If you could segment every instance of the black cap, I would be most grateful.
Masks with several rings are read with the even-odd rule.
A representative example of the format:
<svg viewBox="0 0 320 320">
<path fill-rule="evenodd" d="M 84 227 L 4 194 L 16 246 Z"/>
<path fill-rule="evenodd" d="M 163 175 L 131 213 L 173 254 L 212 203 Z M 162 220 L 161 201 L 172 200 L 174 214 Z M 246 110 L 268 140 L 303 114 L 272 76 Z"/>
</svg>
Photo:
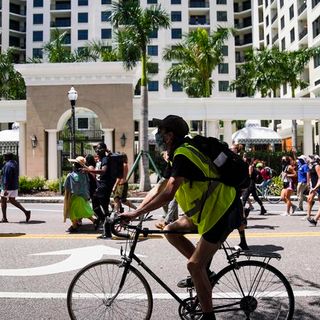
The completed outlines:
<svg viewBox="0 0 320 320">
<path fill-rule="evenodd" d="M 97 144 L 96 147 L 97 148 L 107 150 L 107 147 L 105 143 L 103 142 L 101 142 Z"/>
<path fill-rule="evenodd" d="M 160 130 L 163 129 L 167 131 L 168 132 L 173 132 L 175 136 L 184 138 L 189 132 L 189 127 L 187 123 L 182 117 L 175 115 L 170 115 L 163 119 L 164 120 L 158 119 L 153 119 L 153 124 L 159 128 Z"/>
</svg>

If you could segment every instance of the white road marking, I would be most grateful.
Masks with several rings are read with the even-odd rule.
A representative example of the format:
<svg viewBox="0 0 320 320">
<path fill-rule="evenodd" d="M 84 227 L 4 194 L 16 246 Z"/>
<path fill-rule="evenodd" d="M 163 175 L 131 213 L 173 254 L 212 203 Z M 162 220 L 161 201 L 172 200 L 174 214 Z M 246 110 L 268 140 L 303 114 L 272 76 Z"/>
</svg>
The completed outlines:
<svg viewBox="0 0 320 320">
<path fill-rule="evenodd" d="M 57 293 L 53 292 L 49 293 L 45 292 L 0 292 L 0 298 L 25 299 L 67 299 L 67 293 Z M 294 292 L 295 298 L 308 297 L 320 297 L 320 290 L 298 290 Z M 172 296 L 166 293 L 153 293 L 153 299 L 158 300 L 173 300 Z M 131 299 L 133 300 L 139 298 L 139 299 L 144 298 L 145 300 L 147 296 L 136 293 L 137 294 L 133 294 L 123 295 L 122 298 Z M 182 299 L 189 298 L 189 293 L 176 293 Z"/>
</svg>

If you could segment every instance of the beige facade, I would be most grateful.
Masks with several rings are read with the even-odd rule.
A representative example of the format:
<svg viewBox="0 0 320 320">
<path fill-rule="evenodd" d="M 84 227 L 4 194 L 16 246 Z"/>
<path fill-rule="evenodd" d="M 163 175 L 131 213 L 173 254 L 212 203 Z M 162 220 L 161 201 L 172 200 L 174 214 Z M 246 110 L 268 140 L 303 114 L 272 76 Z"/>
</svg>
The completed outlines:
<svg viewBox="0 0 320 320">
<path fill-rule="evenodd" d="M 105 142 L 110 150 L 127 153 L 130 166 L 133 161 L 134 126 L 133 117 L 133 85 L 135 81 L 130 73 L 124 71 L 120 63 L 90 63 L 88 64 L 54 64 L 18 65 L 18 69 L 24 77 L 27 85 L 26 122 L 21 128 L 25 135 L 23 147 L 26 161 L 22 170 L 28 177 L 40 176 L 50 179 L 55 179 L 58 175 L 58 134 L 64 127 L 71 115 L 71 106 L 67 94 L 72 85 L 78 91 L 78 97 L 75 107 L 75 114 L 79 108 L 92 111 L 96 114 L 101 124 Z M 121 146 L 120 138 L 124 134 L 126 138 L 125 146 Z M 32 145 L 31 141 L 35 136 L 37 140 L 36 146 Z"/>
</svg>

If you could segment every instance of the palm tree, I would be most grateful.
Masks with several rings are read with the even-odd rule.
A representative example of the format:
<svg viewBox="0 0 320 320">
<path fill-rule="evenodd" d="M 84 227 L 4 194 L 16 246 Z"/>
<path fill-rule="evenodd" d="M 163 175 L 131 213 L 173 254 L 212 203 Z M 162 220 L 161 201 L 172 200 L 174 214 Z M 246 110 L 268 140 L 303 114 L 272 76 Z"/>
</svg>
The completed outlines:
<svg viewBox="0 0 320 320">
<path fill-rule="evenodd" d="M 46 55 L 47 53 L 48 61 L 51 63 L 57 63 L 78 62 L 97 61 L 99 58 L 99 54 L 93 51 L 90 43 L 85 46 L 81 51 L 77 50 L 71 52 L 70 48 L 66 46 L 67 31 L 61 33 L 59 29 L 53 30 L 52 40 L 44 45 L 43 50 Z"/>
<path fill-rule="evenodd" d="M 139 125 L 139 133 L 140 152 L 142 152 L 140 172 L 140 190 L 145 191 L 149 190 L 151 187 L 149 175 L 149 166 L 147 154 L 149 150 L 148 139 L 148 103 L 147 80 L 147 46 L 150 42 L 150 35 L 154 32 L 162 28 L 168 28 L 170 24 L 169 16 L 166 11 L 161 8 L 161 5 L 153 5 L 144 9 L 141 8 L 138 0 L 121 0 L 117 3 L 113 3 L 112 8 L 111 20 L 113 25 L 119 28 L 117 34 L 117 43 L 120 56 L 123 61 L 126 69 L 130 69 L 136 66 L 137 62 L 141 60 L 141 117 Z"/>
<path fill-rule="evenodd" d="M 283 77 L 283 82 L 289 84 L 291 88 L 291 95 L 293 99 L 295 96 L 295 92 L 298 87 L 301 89 L 305 88 L 309 85 L 302 77 L 303 72 L 307 64 L 311 59 L 313 57 L 320 54 L 320 47 L 313 48 L 302 48 L 298 50 L 292 51 L 283 51 L 282 54 L 282 61 L 281 61 Z M 292 147 L 295 151 L 297 148 L 297 124 L 296 120 L 292 120 Z"/>
<path fill-rule="evenodd" d="M 0 100 L 18 100 L 26 98 L 26 88 L 24 80 L 22 76 L 19 72 L 14 69 L 13 58 L 14 49 L 10 49 L 5 53 L 0 54 Z"/>
<path fill-rule="evenodd" d="M 164 80 L 166 88 L 176 82 L 182 85 L 189 97 L 210 97 L 214 83 L 212 79 L 212 73 L 214 70 L 223 60 L 222 46 L 232 32 L 232 30 L 227 28 L 219 28 L 213 34 L 209 34 L 207 30 L 198 27 L 197 29 L 184 36 L 183 41 L 174 46 L 166 48 L 164 51 L 163 58 L 168 61 L 173 61 L 177 62 L 170 67 Z"/>
</svg>

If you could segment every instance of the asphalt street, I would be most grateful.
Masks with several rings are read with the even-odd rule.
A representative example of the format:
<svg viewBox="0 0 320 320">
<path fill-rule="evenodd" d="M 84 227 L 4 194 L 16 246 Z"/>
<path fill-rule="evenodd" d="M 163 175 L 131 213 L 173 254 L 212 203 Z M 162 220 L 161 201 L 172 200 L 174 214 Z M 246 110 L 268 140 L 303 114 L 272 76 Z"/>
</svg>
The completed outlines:
<svg viewBox="0 0 320 320">
<path fill-rule="evenodd" d="M 100 233 L 95 231 L 90 221 L 85 221 L 79 233 L 69 235 L 65 232 L 70 222 L 63 224 L 62 204 L 26 203 L 23 205 L 32 211 L 31 222 L 26 225 L 23 213 L 9 204 L 8 219 L 10 223 L 0 223 L 0 298 L 1 302 L 0 319 L 12 320 L 29 319 L 69 319 L 66 304 L 66 293 L 71 280 L 79 269 L 90 262 L 97 260 L 103 257 L 118 258 L 120 254 L 120 248 L 126 241 L 117 239 L 107 240 L 97 239 Z M 284 203 L 273 205 L 266 203 L 267 215 L 261 217 L 258 210 L 250 213 L 246 232 L 249 246 L 253 249 L 265 250 L 280 253 L 283 258 L 279 261 L 275 260 L 271 263 L 288 278 L 293 288 L 296 301 L 295 319 L 319 319 L 320 309 L 319 243 L 320 233 L 320 225 L 313 227 L 305 221 L 303 212 L 296 213 L 292 216 L 280 216 L 284 211 Z M 136 252 L 143 255 L 143 261 L 171 287 L 179 294 L 185 295 L 186 291 L 176 286 L 176 282 L 187 275 L 186 262 L 167 242 L 162 236 L 154 236 L 140 242 Z M 150 283 L 155 299 L 152 319 L 178 319 L 178 304 L 153 280 L 146 276 Z M 226 259 L 220 251 L 211 265 L 215 271 L 226 265 Z M 157 210 L 150 221 L 146 222 L 146 226 L 152 227 L 157 219 L 161 217 L 162 210 Z M 231 245 L 238 245 L 239 235 L 235 232 L 228 237 Z M 189 235 L 193 242 L 197 241 L 198 235 Z M 316 204 L 313 213 L 318 209 Z"/>
</svg>

